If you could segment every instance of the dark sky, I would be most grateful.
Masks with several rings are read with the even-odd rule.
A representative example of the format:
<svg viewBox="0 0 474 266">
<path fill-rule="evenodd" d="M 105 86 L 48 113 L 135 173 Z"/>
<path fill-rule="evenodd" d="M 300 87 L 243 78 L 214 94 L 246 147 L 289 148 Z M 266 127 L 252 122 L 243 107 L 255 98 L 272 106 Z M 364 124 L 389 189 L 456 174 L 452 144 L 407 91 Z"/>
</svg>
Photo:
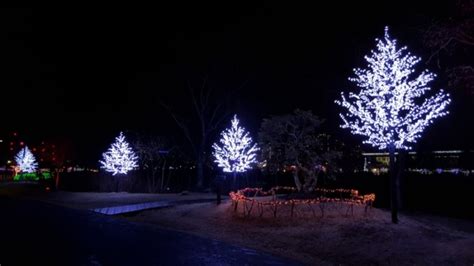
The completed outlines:
<svg viewBox="0 0 474 266">
<path fill-rule="evenodd" d="M 257 130 L 262 117 L 289 112 L 295 108 L 310 109 L 328 120 L 329 128 L 333 130 L 339 122 L 337 115 L 338 108 L 332 103 L 341 90 L 351 88 L 347 79 L 353 67 L 363 66 L 363 57 L 374 45 L 374 38 L 382 35 L 384 26 L 389 24 L 393 35 L 416 54 L 427 57 L 420 38 L 420 28 L 433 19 L 445 16 L 450 10 L 449 1 L 427 1 L 416 4 L 400 1 L 377 1 L 373 4 L 354 1 L 320 4 L 316 0 L 306 4 L 270 1 L 254 1 L 250 3 L 223 1 L 211 2 L 194 1 L 190 3 L 159 4 L 148 8 L 132 8 L 128 6 L 108 6 L 17 9 L 2 9 L 0 16 L 1 39 L 0 80 L 4 130 L 18 130 L 31 139 L 53 136 L 66 136 L 74 140 L 80 148 L 79 154 L 92 154 L 95 159 L 100 155 L 99 149 L 106 147 L 119 130 L 138 130 L 170 135 L 178 132 L 166 111 L 159 106 L 159 101 L 165 101 L 186 114 L 190 102 L 184 95 L 187 80 L 206 75 L 217 91 L 233 90 L 242 86 L 234 98 L 233 110 L 241 115 L 250 129 Z M 444 120 L 434 131 L 447 132 L 452 125 Z M 446 138 L 444 134 L 428 132 L 430 140 Z"/>
</svg>

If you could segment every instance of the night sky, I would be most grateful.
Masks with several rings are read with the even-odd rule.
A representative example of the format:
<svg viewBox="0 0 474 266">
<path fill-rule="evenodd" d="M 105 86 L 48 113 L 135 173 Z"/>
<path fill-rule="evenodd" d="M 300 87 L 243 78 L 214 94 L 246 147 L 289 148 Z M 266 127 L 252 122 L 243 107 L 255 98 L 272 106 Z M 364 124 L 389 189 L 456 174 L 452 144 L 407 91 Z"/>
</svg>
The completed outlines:
<svg viewBox="0 0 474 266">
<path fill-rule="evenodd" d="M 70 138 L 76 143 L 78 156 L 96 161 L 120 130 L 136 130 L 165 135 L 179 136 L 179 131 L 159 102 L 164 101 L 183 113 L 188 114 L 190 103 L 185 94 L 188 79 L 194 82 L 203 76 L 207 76 L 210 84 L 220 93 L 239 88 L 234 97 L 233 111 L 239 114 L 249 129 L 256 131 L 262 118 L 270 115 L 291 112 L 294 108 L 310 109 L 328 120 L 326 129 L 342 138 L 358 140 L 337 128 L 339 108 L 333 103 L 341 91 L 354 87 L 347 80 L 353 67 L 364 66 L 363 58 L 375 45 L 374 38 L 382 36 L 384 25 L 390 26 L 392 35 L 417 55 L 427 58 L 428 52 L 422 45 L 420 31 L 430 21 L 444 17 L 452 10 L 451 1 L 428 1 L 408 4 L 398 1 L 372 4 L 352 1 L 344 4 L 338 1 L 331 4 L 286 4 L 273 1 L 254 1 L 248 4 L 227 1 L 211 2 L 194 1 L 190 3 L 160 4 L 147 8 L 132 8 L 128 6 L 84 7 L 77 6 L 39 9 L 2 9 L 0 14 L 1 24 L 0 79 L 3 121 L 2 131 L 19 130 L 25 138 L 33 140 L 60 136 Z M 418 148 L 461 148 L 472 147 L 471 135 L 473 119 L 464 112 L 472 111 L 471 101 L 453 93 L 452 114 L 439 120 L 428 131 Z M 427 66 L 440 75 L 438 89 L 445 86 L 442 70 Z"/>
</svg>

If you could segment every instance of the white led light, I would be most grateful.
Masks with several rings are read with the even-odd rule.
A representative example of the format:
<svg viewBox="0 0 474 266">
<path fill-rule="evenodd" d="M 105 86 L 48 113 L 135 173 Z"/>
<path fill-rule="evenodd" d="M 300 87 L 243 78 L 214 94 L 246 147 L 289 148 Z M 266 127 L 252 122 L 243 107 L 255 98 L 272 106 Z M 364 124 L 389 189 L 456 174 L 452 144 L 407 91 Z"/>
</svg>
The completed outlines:
<svg viewBox="0 0 474 266">
<path fill-rule="evenodd" d="M 256 163 L 256 151 L 259 150 L 255 143 L 252 146 L 252 138 L 248 136 L 250 134 L 244 130 L 246 129 L 239 127 L 239 121 L 236 114 L 231 122 L 232 126 L 221 133 L 222 138 L 220 139 L 221 147 L 215 142 L 212 147 L 214 150 L 213 154 L 215 158 L 215 162 L 222 168 L 224 172 L 244 172 L 249 169 L 251 169 L 251 164 Z"/>
<path fill-rule="evenodd" d="M 415 71 L 414 67 L 421 59 L 405 51 L 407 47 L 397 48 L 395 39 L 390 39 L 386 26 L 383 40 L 377 39 L 377 51 L 372 51 L 370 56 L 364 56 L 369 66 L 365 69 L 354 69 L 355 78 L 348 78 L 360 88 L 359 94 L 349 93 L 348 97 L 341 93 L 342 100 L 334 101 L 339 105 L 346 108 L 348 112 L 339 115 L 343 121 L 342 128 L 349 128 L 353 134 L 365 136 L 364 142 L 382 150 L 391 147 L 398 149 L 411 149 L 410 144 L 415 143 L 427 125 L 432 123 L 434 119 L 443 116 L 448 113 L 445 109 L 450 102 L 449 95 L 441 90 L 433 96 L 426 98 L 421 97 L 432 88 L 426 85 L 435 78 L 435 74 L 426 70 L 416 77 L 410 75 Z"/>
<path fill-rule="evenodd" d="M 126 174 L 130 171 L 138 167 L 137 162 L 138 158 L 133 151 L 129 146 L 129 143 L 125 139 L 125 137 L 121 131 L 120 134 L 116 139 L 116 142 L 112 144 L 108 151 L 103 154 L 103 161 L 98 161 L 102 164 L 101 166 L 105 171 L 110 172 L 114 175 L 119 174 Z"/>
<path fill-rule="evenodd" d="M 34 156 L 27 146 L 25 146 L 15 157 L 15 161 L 21 172 L 30 173 L 34 173 L 37 169 L 38 165 Z"/>
</svg>

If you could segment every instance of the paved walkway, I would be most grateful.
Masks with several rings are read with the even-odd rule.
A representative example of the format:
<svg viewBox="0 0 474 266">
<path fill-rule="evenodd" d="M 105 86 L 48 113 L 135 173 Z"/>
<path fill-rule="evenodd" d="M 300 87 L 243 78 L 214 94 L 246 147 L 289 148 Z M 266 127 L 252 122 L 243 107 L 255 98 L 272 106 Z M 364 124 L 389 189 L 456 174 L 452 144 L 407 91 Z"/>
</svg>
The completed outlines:
<svg viewBox="0 0 474 266">
<path fill-rule="evenodd" d="M 143 224 L 130 222 L 124 219 L 102 215 L 88 211 L 71 209 L 35 201 L 23 200 L 2 197 L 0 201 L 0 262 L 1 266 L 16 265 L 295 265 L 295 262 L 275 257 L 268 254 L 245 248 L 229 245 L 219 241 L 212 240 L 174 231 L 161 229 Z"/>
<path fill-rule="evenodd" d="M 164 200 L 160 201 L 148 202 L 133 204 L 128 204 L 124 205 L 107 207 L 90 209 L 91 211 L 107 215 L 115 215 L 136 212 L 151 209 L 169 207 L 182 204 L 198 203 L 209 202 L 215 201 L 215 199 L 197 199 L 193 200 L 189 200 L 169 201 Z"/>
<path fill-rule="evenodd" d="M 159 202 L 148 202 L 144 203 L 132 204 L 117 206 L 91 209 L 91 211 L 107 215 L 114 215 L 135 212 L 150 209 L 168 207 L 172 206 L 170 202 L 166 201 L 161 201 Z"/>
</svg>

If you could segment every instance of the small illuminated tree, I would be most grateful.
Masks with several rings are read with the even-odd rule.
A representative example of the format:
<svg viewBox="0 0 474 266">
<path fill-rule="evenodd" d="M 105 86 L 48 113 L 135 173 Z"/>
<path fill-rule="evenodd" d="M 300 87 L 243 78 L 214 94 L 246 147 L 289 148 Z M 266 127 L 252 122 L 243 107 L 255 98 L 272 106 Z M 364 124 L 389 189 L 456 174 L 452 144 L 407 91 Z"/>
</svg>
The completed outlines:
<svg viewBox="0 0 474 266">
<path fill-rule="evenodd" d="M 120 136 L 116 137 L 116 142 L 112 144 L 108 151 L 103 154 L 103 160 L 100 160 L 101 166 L 106 171 L 112 173 L 112 175 L 121 174 L 126 174 L 130 171 L 138 167 L 138 158 L 133 151 L 126 140 L 122 132 L 120 132 Z"/>
<path fill-rule="evenodd" d="M 259 149 L 256 144 L 252 144 L 252 139 L 249 135 L 249 132 L 246 132 L 245 128 L 239 126 L 239 121 L 235 115 L 231 122 L 231 127 L 226 129 L 221 134 L 221 138 L 220 140 L 221 146 L 216 143 L 213 144 L 212 148 L 214 149 L 213 154 L 215 158 L 215 162 L 222 168 L 224 172 L 233 173 L 233 182 L 235 183 L 237 173 L 244 172 L 252 168 L 251 165 L 257 162 L 256 157 L 256 153 Z"/>
<path fill-rule="evenodd" d="M 27 173 L 32 173 L 36 171 L 38 166 L 38 165 L 34 156 L 27 146 L 26 146 L 22 149 L 21 149 L 15 157 L 15 162 L 16 160 L 17 167 L 19 167 L 20 172 Z"/>
<path fill-rule="evenodd" d="M 407 47 L 397 48 L 397 41 L 390 37 L 386 26 L 384 39 L 376 39 L 378 48 L 365 58 L 368 63 L 368 69 L 354 69 L 355 78 L 348 78 L 360 88 L 358 95 L 351 92 L 347 99 L 342 92 L 342 101 L 336 101 L 337 104 L 347 109 L 346 113 L 340 115 L 343 121 L 341 127 L 350 129 L 353 134 L 365 136 L 364 143 L 369 144 L 381 150 L 388 150 L 390 159 L 391 189 L 391 199 L 392 219 L 393 223 L 398 223 L 398 199 L 399 181 L 397 176 L 394 172 L 395 154 L 396 150 L 404 149 L 409 150 L 414 143 L 420 138 L 423 131 L 435 119 L 448 113 L 445 109 L 450 102 L 449 95 L 441 91 L 430 97 L 421 97 L 432 88 L 427 85 L 435 78 L 435 74 L 425 70 L 415 77 L 411 76 L 415 73 L 414 67 L 421 59 L 406 52 Z"/>
</svg>

